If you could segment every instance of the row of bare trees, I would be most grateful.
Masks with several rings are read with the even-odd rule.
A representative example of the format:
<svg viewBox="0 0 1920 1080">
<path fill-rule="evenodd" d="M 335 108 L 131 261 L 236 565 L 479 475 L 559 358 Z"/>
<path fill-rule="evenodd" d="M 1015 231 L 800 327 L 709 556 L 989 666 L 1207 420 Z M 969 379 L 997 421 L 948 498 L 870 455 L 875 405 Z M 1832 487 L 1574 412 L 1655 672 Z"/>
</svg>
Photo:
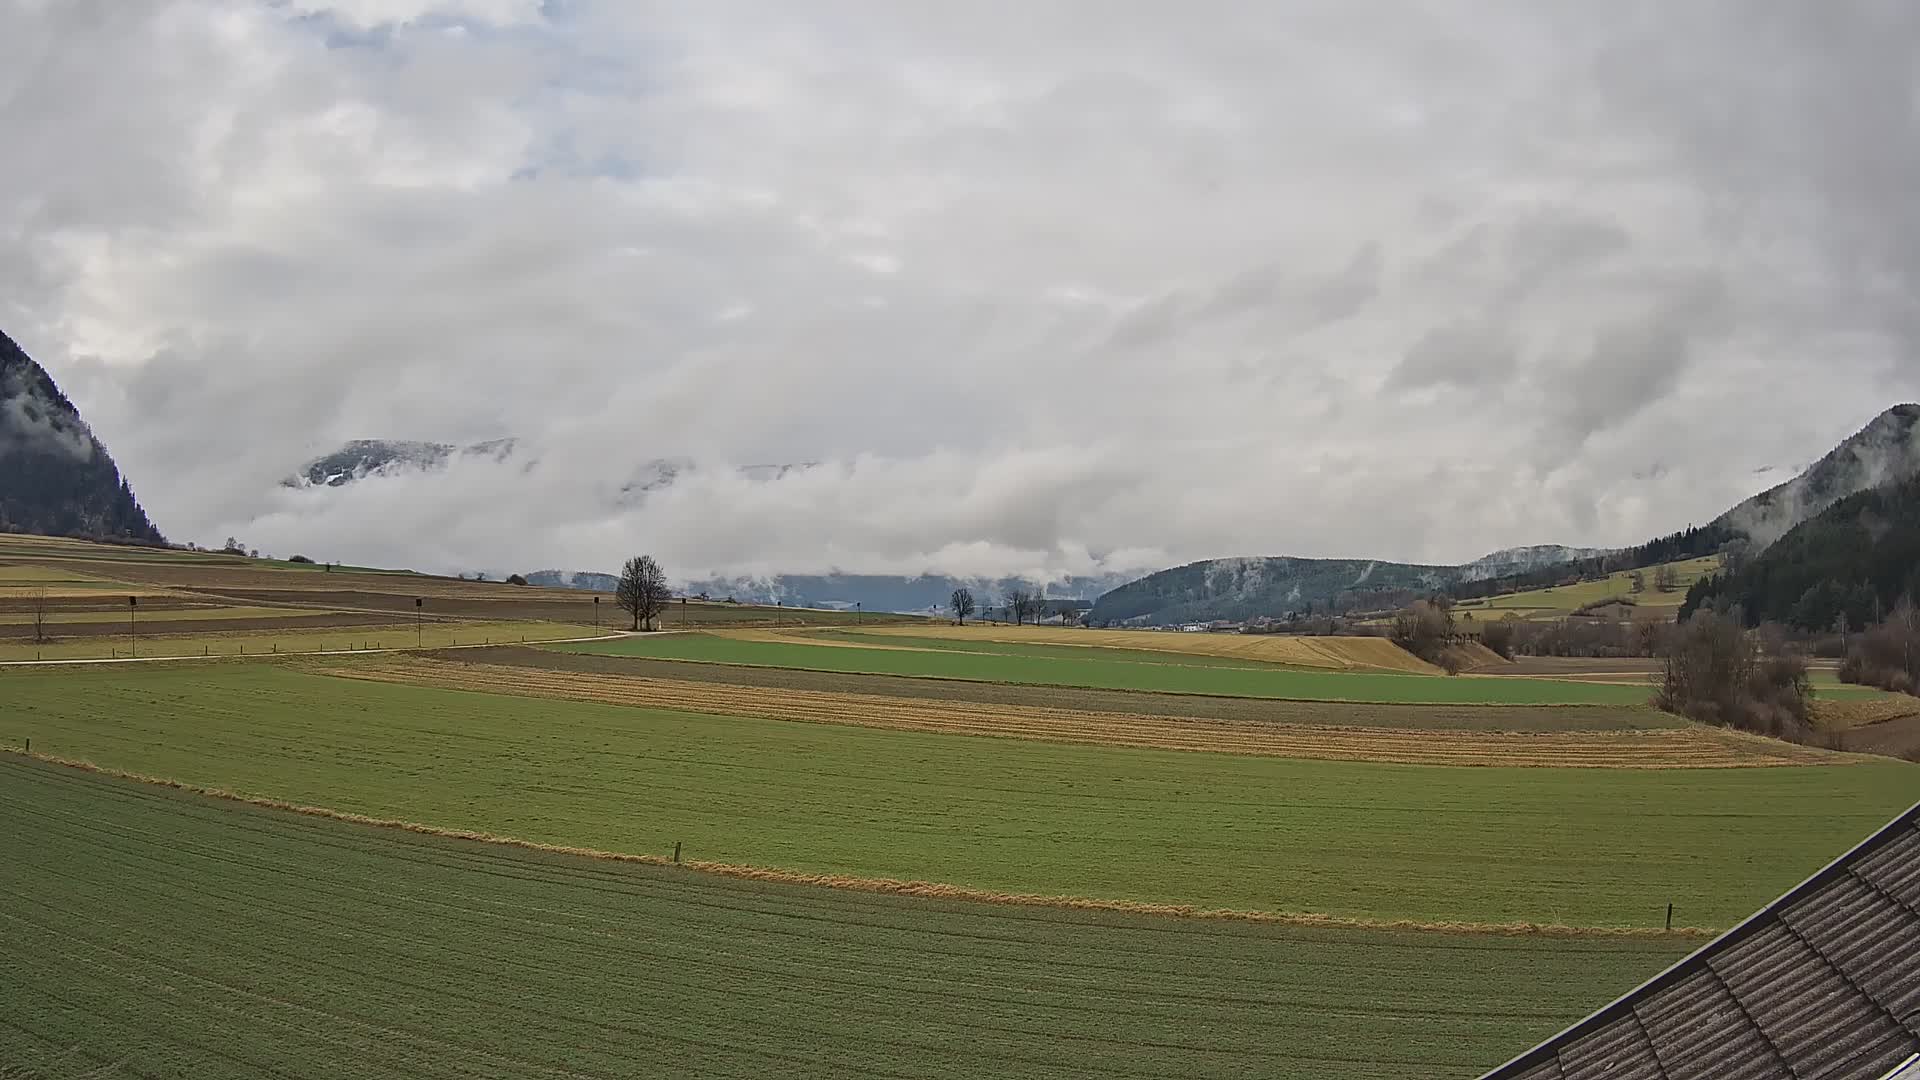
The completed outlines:
<svg viewBox="0 0 1920 1080">
<path fill-rule="evenodd" d="M 1006 608 L 1009 618 L 1017 625 L 1030 622 L 1038 625 L 1045 613 L 1046 597 L 1040 591 L 1022 586 L 1015 586 L 1006 594 Z M 970 589 L 962 587 L 954 590 L 949 599 L 949 609 L 961 625 L 978 610 L 978 602 Z"/>
</svg>

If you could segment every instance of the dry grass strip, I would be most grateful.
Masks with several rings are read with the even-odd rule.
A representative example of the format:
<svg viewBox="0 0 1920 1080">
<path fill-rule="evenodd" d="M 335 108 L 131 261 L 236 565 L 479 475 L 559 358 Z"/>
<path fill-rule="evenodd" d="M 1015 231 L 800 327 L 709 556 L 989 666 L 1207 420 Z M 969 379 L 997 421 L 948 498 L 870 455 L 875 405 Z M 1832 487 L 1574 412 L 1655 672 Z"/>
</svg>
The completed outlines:
<svg viewBox="0 0 1920 1080">
<path fill-rule="evenodd" d="M 1890 721 L 1920 714 L 1920 697 L 1902 696 L 1898 697 L 1816 700 L 1812 706 L 1813 714 L 1822 727 L 1830 729 L 1846 729 Z"/>
<path fill-rule="evenodd" d="M 970 625 L 965 627 L 938 624 L 865 628 L 861 633 L 955 640 L 1136 650 L 1245 660 L 1324 670 L 1385 670 L 1438 675 L 1438 669 L 1381 637 L 1324 637 L 1105 630 L 1035 626 Z M 806 640 L 805 631 L 775 631 L 790 640 Z"/>
<path fill-rule="evenodd" d="M 670 866 L 737 879 L 944 900 L 1164 917 L 1232 921 L 1332 929 L 1583 938 L 1612 937 L 1691 939 L 1716 937 L 1719 931 L 1709 928 L 1677 927 L 1671 930 L 1634 927 L 1586 927 L 1531 923 L 1422 922 L 1411 920 L 1382 920 L 1320 914 L 1233 910 L 1083 897 L 1003 893 L 946 883 L 801 872 L 772 868 L 693 860 L 676 863 L 668 857 L 541 843 L 497 834 L 440 827 L 299 804 L 105 767 L 86 760 L 31 753 L 10 746 L 0 753 L 82 771 L 266 809 L 453 840 L 469 841 L 558 855 L 655 866 Z"/>
<path fill-rule="evenodd" d="M 802 722 L 1142 748 L 1230 753 L 1308 759 L 1444 765 L 1621 768 L 1725 768 L 1844 762 L 1851 758 L 1771 740 L 1700 727 L 1628 731 L 1531 733 L 1348 727 L 1234 721 L 960 702 L 569 672 L 398 656 L 300 666 L 330 676 L 514 695 Z"/>
</svg>

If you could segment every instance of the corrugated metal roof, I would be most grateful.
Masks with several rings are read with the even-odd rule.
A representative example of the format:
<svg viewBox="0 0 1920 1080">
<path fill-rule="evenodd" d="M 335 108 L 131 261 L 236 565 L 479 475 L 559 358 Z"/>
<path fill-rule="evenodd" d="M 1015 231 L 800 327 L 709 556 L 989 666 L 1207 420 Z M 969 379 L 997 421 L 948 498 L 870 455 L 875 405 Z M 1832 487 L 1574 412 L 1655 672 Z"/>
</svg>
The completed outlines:
<svg viewBox="0 0 1920 1080">
<path fill-rule="evenodd" d="M 1920 1053 L 1920 805 L 1915 806 L 1780 899 L 1638 988 L 1536 1048 L 1485 1075 L 1485 1080 L 1920 1080 L 1913 1056 Z"/>
</svg>

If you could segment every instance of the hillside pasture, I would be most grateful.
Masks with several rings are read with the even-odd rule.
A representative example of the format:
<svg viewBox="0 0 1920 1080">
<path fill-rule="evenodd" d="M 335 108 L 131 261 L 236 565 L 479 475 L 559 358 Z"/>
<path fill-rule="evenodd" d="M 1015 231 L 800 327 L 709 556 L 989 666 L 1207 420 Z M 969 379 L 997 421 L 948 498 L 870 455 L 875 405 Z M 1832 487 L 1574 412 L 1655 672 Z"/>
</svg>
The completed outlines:
<svg viewBox="0 0 1920 1080">
<path fill-rule="evenodd" d="M 1453 607 L 1456 620 L 1466 626 L 1465 617 L 1471 613 L 1474 622 L 1497 620 L 1510 614 L 1527 621 L 1569 617 L 1584 606 L 1616 598 L 1631 598 L 1636 609 L 1645 608 L 1651 613 L 1670 620 L 1684 601 L 1687 589 L 1695 582 L 1717 571 L 1721 559 L 1717 555 L 1666 564 L 1675 572 L 1677 587 L 1672 592 L 1660 593 L 1653 587 L 1654 567 L 1640 571 L 1646 582 L 1644 592 L 1632 592 L 1632 571 L 1622 571 L 1588 581 L 1460 601 Z"/>
<path fill-rule="evenodd" d="M 817 644 L 797 636 L 784 640 L 713 633 L 689 633 L 638 637 L 554 647 L 586 653 L 838 672 L 1171 693 L 1211 694 L 1287 700 L 1448 704 L 1580 704 L 1643 705 L 1648 695 L 1644 687 L 1536 680 L 1430 676 L 1386 672 L 1289 669 L 1277 665 L 1229 666 L 1150 662 L 1097 655 L 1098 650 L 1061 650 L 1043 657 L 933 648 L 938 639 L 923 637 L 921 646 L 891 648 Z"/>
<path fill-rule="evenodd" d="M 370 682 L 287 670 L 282 664 L 230 662 L 0 672 L 0 743 L 131 772 L 367 815 L 617 852 L 661 854 L 684 842 L 688 858 L 842 877 L 946 882 L 996 894 L 1094 897 L 1156 904 L 1438 923 L 1658 927 L 1671 901 L 1679 925 L 1730 926 L 1920 796 L 1920 772 L 1903 763 L 1832 755 L 1832 764 L 1740 769 L 1570 769 L 1414 766 L 1084 745 L 772 720 Z"/>
<path fill-rule="evenodd" d="M 0 938 L 7 942 L 7 978 L 0 980 L 0 1035 L 9 1075 L 365 1078 L 848 1077 L 1273 1077 L 1279 1080 L 1393 1080 L 1410 1075 L 1466 1080 L 1670 962 L 1693 943 L 1662 937 L 1563 938 L 1334 929 L 1055 910 L 880 895 L 721 877 L 670 867 L 580 857 L 365 826 L 239 804 L 0 755 L 0 816 L 15 826 L 0 872 Z"/>
</svg>

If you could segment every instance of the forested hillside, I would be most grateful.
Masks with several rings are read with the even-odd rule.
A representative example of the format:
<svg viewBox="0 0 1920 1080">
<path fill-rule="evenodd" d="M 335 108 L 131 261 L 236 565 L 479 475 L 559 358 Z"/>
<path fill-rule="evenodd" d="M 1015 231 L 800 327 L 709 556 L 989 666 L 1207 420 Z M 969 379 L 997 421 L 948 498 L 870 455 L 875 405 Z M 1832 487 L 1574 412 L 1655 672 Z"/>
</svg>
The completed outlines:
<svg viewBox="0 0 1920 1080">
<path fill-rule="evenodd" d="M 49 375 L 4 334 L 0 332 L 0 531 L 157 543 L 163 541 L 114 462 Z"/>
<path fill-rule="evenodd" d="M 1890 484 L 1849 496 L 1791 530 L 1759 556 L 1731 572 L 1699 581 L 1690 591 L 1682 615 L 1707 605 L 1723 610 L 1740 605 L 1750 623 L 1775 621 L 1810 630 L 1834 629 L 1844 616 L 1847 626 L 1858 629 L 1879 621 L 1901 598 L 1920 594 L 1920 476 L 1909 476 Z"/>
</svg>

